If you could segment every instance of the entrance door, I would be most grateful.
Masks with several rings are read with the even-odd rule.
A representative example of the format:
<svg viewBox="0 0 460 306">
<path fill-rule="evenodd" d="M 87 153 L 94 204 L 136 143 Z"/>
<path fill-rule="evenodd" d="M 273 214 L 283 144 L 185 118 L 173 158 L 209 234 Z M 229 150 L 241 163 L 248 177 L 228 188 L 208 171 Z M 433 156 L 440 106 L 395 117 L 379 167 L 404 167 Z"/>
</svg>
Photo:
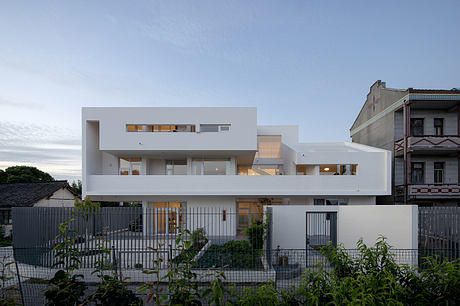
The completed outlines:
<svg viewBox="0 0 460 306">
<path fill-rule="evenodd" d="M 179 230 L 182 225 L 183 216 L 182 215 L 182 209 L 186 204 L 183 202 L 171 201 L 169 202 L 154 202 L 155 216 L 155 232 L 158 234 L 177 234 Z"/>
<path fill-rule="evenodd" d="M 337 246 L 337 212 L 306 212 L 306 249 L 317 249 L 323 246 L 330 244 L 335 247 Z"/>
</svg>

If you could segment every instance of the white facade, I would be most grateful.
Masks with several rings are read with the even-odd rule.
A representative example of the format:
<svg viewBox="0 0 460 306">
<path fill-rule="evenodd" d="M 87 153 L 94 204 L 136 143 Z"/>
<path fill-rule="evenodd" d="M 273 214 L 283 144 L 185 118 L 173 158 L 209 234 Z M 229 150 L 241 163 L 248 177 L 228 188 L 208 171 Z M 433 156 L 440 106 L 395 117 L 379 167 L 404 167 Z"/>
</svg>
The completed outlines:
<svg viewBox="0 0 460 306">
<path fill-rule="evenodd" d="M 154 207 L 155 203 L 171 201 L 179 202 L 188 208 L 205 207 L 238 211 L 240 202 L 256 202 L 263 197 L 282 205 L 345 204 L 352 205 L 375 204 L 375 196 L 391 194 L 391 155 L 389 151 L 352 143 L 298 143 L 298 126 L 257 126 L 257 108 L 245 107 L 217 108 L 82 108 L 83 172 L 83 197 L 89 196 L 96 201 L 142 201 L 144 207 Z"/>
</svg>

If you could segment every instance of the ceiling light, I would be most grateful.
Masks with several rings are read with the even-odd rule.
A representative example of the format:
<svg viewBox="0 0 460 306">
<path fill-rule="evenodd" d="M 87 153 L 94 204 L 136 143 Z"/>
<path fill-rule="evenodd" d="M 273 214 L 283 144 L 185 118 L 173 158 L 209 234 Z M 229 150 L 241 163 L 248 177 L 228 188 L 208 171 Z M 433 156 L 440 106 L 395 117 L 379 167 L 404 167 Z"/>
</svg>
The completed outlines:
<svg viewBox="0 0 460 306">
<path fill-rule="evenodd" d="M 327 167 L 323 169 L 326 171 L 329 171 L 331 169 Z"/>
</svg>

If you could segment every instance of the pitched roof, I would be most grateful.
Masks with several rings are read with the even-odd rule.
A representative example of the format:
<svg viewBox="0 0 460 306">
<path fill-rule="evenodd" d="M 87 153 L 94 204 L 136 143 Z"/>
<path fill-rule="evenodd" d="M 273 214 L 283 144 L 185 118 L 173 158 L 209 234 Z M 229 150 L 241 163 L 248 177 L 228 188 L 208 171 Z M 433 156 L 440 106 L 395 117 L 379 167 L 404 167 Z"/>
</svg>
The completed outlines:
<svg viewBox="0 0 460 306">
<path fill-rule="evenodd" d="M 73 194 L 76 196 L 78 195 L 72 190 L 67 181 L 53 181 L 51 182 L 20 183 L 12 183 L 0 184 L 0 207 L 23 207 L 32 206 L 39 201 L 50 196 L 59 189 L 64 188 L 68 189 Z"/>
</svg>

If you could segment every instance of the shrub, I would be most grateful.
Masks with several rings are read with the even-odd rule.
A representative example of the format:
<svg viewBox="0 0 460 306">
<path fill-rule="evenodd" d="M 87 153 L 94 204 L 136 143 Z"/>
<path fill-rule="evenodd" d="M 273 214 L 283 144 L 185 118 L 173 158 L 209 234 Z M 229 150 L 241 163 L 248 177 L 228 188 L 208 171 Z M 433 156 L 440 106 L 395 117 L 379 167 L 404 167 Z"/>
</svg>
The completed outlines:
<svg viewBox="0 0 460 306">
<path fill-rule="evenodd" d="M 258 223 L 253 223 L 247 228 L 244 231 L 247 236 L 250 243 L 254 249 L 261 249 L 263 248 L 264 236 L 264 225 L 260 222 L 256 222 Z"/>
</svg>

